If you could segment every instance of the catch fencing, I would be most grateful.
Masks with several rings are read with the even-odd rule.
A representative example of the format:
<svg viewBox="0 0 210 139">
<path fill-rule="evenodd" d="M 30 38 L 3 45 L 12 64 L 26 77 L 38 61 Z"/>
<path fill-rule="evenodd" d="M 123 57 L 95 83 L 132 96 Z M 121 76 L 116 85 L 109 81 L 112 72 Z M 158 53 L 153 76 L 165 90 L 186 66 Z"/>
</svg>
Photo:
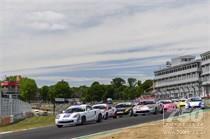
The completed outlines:
<svg viewBox="0 0 210 139">
<path fill-rule="evenodd" d="M 12 115 L 16 115 L 23 114 L 29 112 L 33 111 L 32 110 L 32 108 L 30 104 L 22 101 L 18 99 L 17 99 L 1 98 L 0 96 L 0 117 L 2 117 Z"/>
</svg>

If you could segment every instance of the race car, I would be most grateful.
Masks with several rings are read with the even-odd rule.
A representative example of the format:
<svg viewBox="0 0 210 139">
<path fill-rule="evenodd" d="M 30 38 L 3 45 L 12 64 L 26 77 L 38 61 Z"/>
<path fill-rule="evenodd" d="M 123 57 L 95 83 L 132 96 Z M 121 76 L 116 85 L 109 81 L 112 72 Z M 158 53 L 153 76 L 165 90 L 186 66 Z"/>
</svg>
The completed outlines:
<svg viewBox="0 0 210 139">
<path fill-rule="evenodd" d="M 92 106 L 94 110 L 95 109 L 99 109 L 101 111 L 103 119 L 105 119 L 105 120 L 109 118 L 110 117 L 116 118 L 116 108 L 112 107 L 111 105 L 105 104 L 97 104 Z"/>
<path fill-rule="evenodd" d="M 158 110 L 158 106 L 155 101 L 156 100 L 144 100 L 142 101 L 138 104 L 132 108 L 132 113 L 135 117 L 136 116 L 140 114 L 143 115 L 148 114 L 152 114 L 150 113 L 155 114 L 157 114 Z"/>
<path fill-rule="evenodd" d="M 179 102 L 179 99 L 172 99 L 172 102 L 177 106 Z"/>
<path fill-rule="evenodd" d="M 186 103 L 187 99 L 183 98 L 182 98 L 180 99 L 179 100 L 179 101 L 176 105 L 176 106 L 178 109 L 182 109 L 185 108 Z"/>
<path fill-rule="evenodd" d="M 204 101 L 199 97 L 192 97 L 188 99 L 185 106 L 186 109 L 197 108 L 199 108 L 204 109 L 205 107 Z"/>
<path fill-rule="evenodd" d="M 130 102 L 125 102 L 123 103 L 118 103 L 116 106 L 116 115 L 119 116 L 125 115 L 129 114 L 132 115 L 132 110 L 133 104 Z"/>
<path fill-rule="evenodd" d="M 159 100 L 158 105 L 159 103 L 158 108 L 158 109 L 161 113 L 166 112 L 171 112 L 175 110 L 176 109 L 176 105 L 170 100 Z"/>
<path fill-rule="evenodd" d="M 75 105 L 70 107 L 62 113 L 57 115 L 55 119 L 55 123 L 58 128 L 60 128 L 64 126 L 74 125 L 81 124 L 86 124 L 84 123 L 92 121 L 101 122 L 102 120 L 102 115 L 101 111 L 97 109 L 93 109 L 90 105 L 86 105 L 84 104 L 82 105 Z"/>
<path fill-rule="evenodd" d="M 37 109 L 33 109 L 32 111 L 35 116 L 48 116 L 48 111 L 41 110 Z"/>
</svg>

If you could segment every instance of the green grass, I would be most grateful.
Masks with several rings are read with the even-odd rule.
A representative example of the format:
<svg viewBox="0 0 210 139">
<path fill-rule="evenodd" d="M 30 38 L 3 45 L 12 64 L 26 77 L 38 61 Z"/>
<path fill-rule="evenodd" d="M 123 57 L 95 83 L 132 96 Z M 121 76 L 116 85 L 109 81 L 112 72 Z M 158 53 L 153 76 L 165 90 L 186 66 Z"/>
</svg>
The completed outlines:
<svg viewBox="0 0 210 139">
<path fill-rule="evenodd" d="M 38 117 L 34 117 L 28 118 L 26 119 L 13 124 L 5 126 L 1 126 L 0 128 L 0 132 L 13 131 L 17 131 L 19 130 L 33 128 L 42 127 L 54 125 L 54 123 L 55 117 L 53 116 L 42 116 Z"/>
</svg>

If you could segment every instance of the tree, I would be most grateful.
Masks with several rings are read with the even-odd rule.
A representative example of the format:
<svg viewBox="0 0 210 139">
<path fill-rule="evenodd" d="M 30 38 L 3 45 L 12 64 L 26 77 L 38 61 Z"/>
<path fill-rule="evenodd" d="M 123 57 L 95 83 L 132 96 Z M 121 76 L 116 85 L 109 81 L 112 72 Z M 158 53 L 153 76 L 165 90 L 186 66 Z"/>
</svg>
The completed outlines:
<svg viewBox="0 0 210 139">
<path fill-rule="evenodd" d="M 135 98 L 136 96 L 137 98 L 137 91 L 135 87 L 127 87 L 124 91 L 123 99 L 130 100 Z"/>
<path fill-rule="evenodd" d="M 144 92 L 143 85 L 141 80 L 139 80 L 137 81 L 136 92 L 136 97 L 137 97 L 141 96 Z"/>
<path fill-rule="evenodd" d="M 55 98 L 65 98 L 76 97 L 81 98 L 82 101 L 90 102 L 91 101 L 103 101 L 107 99 L 107 98 L 111 98 L 120 100 L 121 99 L 126 100 L 133 99 L 142 95 L 145 90 L 147 90 L 152 87 L 153 83 L 153 81 L 151 80 L 147 80 L 142 83 L 141 81 L 134 78 L 128 78 L 127 80 L 127 84 L 126 86 L 126 81 L 122 78 L 118 77 L 113 79 L 112 78 L 111 84 L 105 85 L 100 83 L 96 81 L 92 83 L 90 87 L 84 86 L 70 88 L 68 82 L 61 80 L 63 81 L 58 81 L 55 85 L 49 86 L 44 86 L 39 89 L 40 95 L 42 100 L 45 101 L 50 101 L 55 104 Z M 20 98 L 26 101 L 30 101 L 35 98 L 37 92 L 37 86 L 35 80 L 28 78 L 25 77 L 21 79 L 20 84 Z M 5 80 L 12 81 L 16 81 L 16 76 L 8 76 Z"/>
<path fill-rule="evenodd" d="M 82 97 L 81 98 L 84 102 L 88 102 L 92 101 L 92 97 L 89 90 L 89 87 L 85 88 L 83 88 L 81 89 L 82 93 Z"/>
<path fill-rule="evenodd" d="M 91 86 L 99 85 L 101 84 L 97 81 L 96 81 L 92 83 Z"/>
<path fill-rule="evenodd" d="M 72 87 L 71 89 L 72 93 L 72 97 L 75 98 L 81 98 L 82 96 L 82 92 L 80 91 L 80 87 Z"/>
<path fill-rule="evenodd" d="M 42 87 L 41 87 L 39 92 L 40 92 L 41 99 L 44 101 L 49 101 L 50 97 L 49 96 L 49 87 L 48 86 L 44 86 Z"/>
<path fill-rule="evenodd" d="M 31 100 L 35 98 L 37 91 L 37 86 L 35 80 L 25 77 L 23 77 L 22 79 L 21 77 L 20 86 L 20 97 L 22 100 L 30 102 Z"/>
<path fill-rule="evenodd" d="M 134 78 L 128 78 L 128 81 L 127 79 L 129 86 L 130 87 L 135 87 L 136 85 L 137 80 Z"/>
<path fill-rule="evenodd" d="M 60 98 L 70 98 L 72 95 L 72 91 L 71 93 L 70 87 L 68 83 L 69 82 L 67 82 L 63 80 L 58 82 L 54 85 L 55 97 Z"/>
<path fill-rule="evenodd" d="M 88 87 L 86 86 L 80 86 L 79 89 L 79 94 L 81 94 L 81 100 L 84 101 L 90 100 L 91 99 L 86 97 L 88 97 Z M 76 93 L 75 91 L 74 94 Z M 77 91 L 77 93 L 78 93 L 78 92 Z"/>
<path fill-rule="evenodd" d="M 49 91 L 48 89 L 49 97 L 50 101 L 53 103 L 55 103 L 55 99 L 56 95 L 55 85 L 51 85 L 53 86 L 49 86 Z"/>
<path fill-rule="evenodd" d="M 16 76 L 8 76 L 8 78 L 7 76 L 5 80 L 8 81 L 16 81 Z"/>
<path fill-rule="evenodd" d="M 112 79 L 111 83 L 114 87 L 118 88 L 124 85 L 126 82 L 125 80 L 119 77 Z"/>
<path fill-rule="evenodd" d="M 142 86 L 142 81 L 140 80 L 137 81 L 137 86 Z"/>
<path fill-rule="evenodd" d="M 106 100 L 108 98 L 114 98 L 115 89 L 114 88 L 112 85 L 104 85 L 104 89 L 105 91 L 103 96 L 103 100 Z"/>
<path fill-rule="evenodd" d="M 153 80 L 145 80 L 142 85 L 144 90 L 146 90 L 152 87 L 153 83 Z"/>
<path fill-rule="evenodd" d="M 88 94 L 91 101 L 101 101 L 103 98 L 105 91 L 103 85 L 99 84 L 99 82 L 93 82 L 91 86 L 88 90 Z"/>
</svg>

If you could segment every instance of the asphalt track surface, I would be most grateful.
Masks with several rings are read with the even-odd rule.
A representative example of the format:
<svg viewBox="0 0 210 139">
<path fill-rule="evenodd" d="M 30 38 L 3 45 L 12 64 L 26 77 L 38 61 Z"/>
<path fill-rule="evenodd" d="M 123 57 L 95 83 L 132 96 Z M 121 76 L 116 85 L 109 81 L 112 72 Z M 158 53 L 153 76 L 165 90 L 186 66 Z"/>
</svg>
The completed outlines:
<svg viewBox="0 0 210 139">
<path fill-rule="evenodd" d="M 110 130 L 120 128 L 126 127 L 130 126 L 159 120 L 163 119 L 163 118 L 162 114 L 152 115 L 153 114 L 144 116 L 140 115 L 136 117 L 131 117 L 125 116 L 121 118 L 104 120 L 100 123 L 88 123 L 84 125 L 74 126 L 61 128 L 57 128 L 56 126 L 41 128 L 24 131 L 17 132 L 5 134 L 0 135 L 0 139 L 69 139 L 82 136 L 96 133 Z M 170 114 L 166 114 L 166 118 L 168 115 Z"/>
</svg>

